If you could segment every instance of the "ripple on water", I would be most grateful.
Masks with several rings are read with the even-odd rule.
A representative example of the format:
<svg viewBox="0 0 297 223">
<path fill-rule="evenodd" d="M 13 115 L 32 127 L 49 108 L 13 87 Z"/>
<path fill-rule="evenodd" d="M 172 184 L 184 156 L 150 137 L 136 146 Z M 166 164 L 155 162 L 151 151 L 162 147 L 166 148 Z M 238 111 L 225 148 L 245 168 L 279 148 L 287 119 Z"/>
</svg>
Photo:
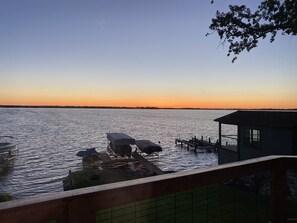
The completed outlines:
<svg viewBox="0 0 297 223">
<path fill-rule="evenodd" d="M 5 191 L 19 197 L 34 196 L 63 190 L 62 179 L 68 175 L 69 170 L 75 171 L 82 168 L 81 159 L 75 155 L 79 150 L 96 146 L 98 151 L 105 151 L 107 143 L 106 132 L 123 132 L 137 139 L 148 139 L 154 142 L 159 142 L 163 149 L 158 159 L 148 158 L 163 170 L 180 171 L 207 167 L 217 165 L 217 155 L 212 153 L 196 153 L 174 146 L 174 139 L 178 136 L 188 138 L 194 135 L 209 137 L 213 140 L 217 140 L 218 126 L 213 120 L 230 112 L 230 111 L 173 110 L 161 110 L 86 109 L 30 109 L 0 108 L 0 125 L 4 127 L 0 131 L 0 135 L 13 135 L 19 147 L 19 153 L 10 170 L 0 181 L 0 193 Z"/>
</svg>

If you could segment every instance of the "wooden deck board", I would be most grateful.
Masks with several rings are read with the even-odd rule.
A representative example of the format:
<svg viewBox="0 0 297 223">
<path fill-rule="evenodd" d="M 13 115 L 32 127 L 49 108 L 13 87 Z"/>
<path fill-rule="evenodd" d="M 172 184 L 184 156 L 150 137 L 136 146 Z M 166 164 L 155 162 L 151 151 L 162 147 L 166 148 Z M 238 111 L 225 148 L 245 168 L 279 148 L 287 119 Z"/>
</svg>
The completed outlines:
<svg viewBox="0 0 297 223">
<path fill-rule="evenodd" d="M 137 161 L 138 159 L 138 162 L 145 166 L 149 171 L 158 175 L 164 174 L 164 172 L 156 166 L 147 160 L 138 153 L 137 152 L 133 152 L 132 155 Z"/>
<path fill-rule="evenodd" d="M 111 162 L 111 159 L 109 155 L 105 152 L 101 152 L 100 151 L 99 156 L 103 163 L 106 163 Z"/>
</svg>

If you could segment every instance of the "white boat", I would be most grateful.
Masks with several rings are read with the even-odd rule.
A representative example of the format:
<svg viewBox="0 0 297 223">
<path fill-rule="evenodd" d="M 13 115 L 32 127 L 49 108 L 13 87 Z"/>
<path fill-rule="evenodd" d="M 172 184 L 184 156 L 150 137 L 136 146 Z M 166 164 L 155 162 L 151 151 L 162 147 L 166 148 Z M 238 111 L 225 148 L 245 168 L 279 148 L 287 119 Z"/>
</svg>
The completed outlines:
<svg viewBox="0 0 297 223">
<path fill-rule="evenodd" d="M 0 136 L 0 164 L 4 164 L 6 162 L 11 160 L 15 158 L 15 154 L 16 155 L 18 151 L 17 144 L 16 144 L 12 142 L 13 138 L 12 136 Z"/>
</svg>

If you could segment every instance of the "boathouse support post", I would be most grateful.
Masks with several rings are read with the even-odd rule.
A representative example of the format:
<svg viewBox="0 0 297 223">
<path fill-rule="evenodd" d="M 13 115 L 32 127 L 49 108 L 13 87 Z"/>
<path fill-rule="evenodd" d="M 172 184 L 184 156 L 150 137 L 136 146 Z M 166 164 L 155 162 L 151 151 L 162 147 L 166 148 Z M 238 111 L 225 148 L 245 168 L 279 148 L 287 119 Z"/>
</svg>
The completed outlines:
<svg viewBox="0 0 297 223">
<path fill-rule="evenodd" d="M 219 147 L 221 147 L 221 134 L 222 126 L 220 125 L 222 125 L 220 121 L 219 123 Z"/>
<path fill-rule="evenodd" d="M 285 165 L 283 161 L 281 159 L 277 161 L 276 161 L 271 168 L 271 217 L 272 223 L 282 222 L 286 222 L 287 220 L 287 211 L 288 206 L 287 201 L 288 192 L 287 185 L 287 170 L 284 165 Z"/>
<path fill-rule="evenodd" d="M 240 161 L 241 160 L 240 147 L 241 131 L 240 130 L 241 128 L 238 124 L 237 129 L 237 156 L 238 156 L 237 160 Z"/>
</svg>

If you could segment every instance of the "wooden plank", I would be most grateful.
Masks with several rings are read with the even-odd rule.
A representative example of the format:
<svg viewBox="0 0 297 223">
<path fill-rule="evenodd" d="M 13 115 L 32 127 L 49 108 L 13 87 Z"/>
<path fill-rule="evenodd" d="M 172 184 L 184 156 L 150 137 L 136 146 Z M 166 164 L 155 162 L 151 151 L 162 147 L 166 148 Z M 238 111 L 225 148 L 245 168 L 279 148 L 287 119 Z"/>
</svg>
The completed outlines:
<svg viewBox="0 0 297 223">
<path fill-rule="evenodd" d="M 156 166 L 147 160 L 138 153 L 133 151 L 132 156 L 137 160 L 143 165 L 151 172 L 158 175 L 164 174 L 164 172 Z"/>
<path fill-rule="evenodd" d="M 21 200 L 17 200 L 9 202 L 5 202 L 2 204 L 9 203 L 18 203 L 18 206 L 14 208 L 8 208 L 0 211 L 0 222 L 6 223 L 27 222 L 36 223 L 49 221 L 54 220 L 65 222 L 66 220 L 65 216 L 67 204 L 63 199 L 60 199 L 52 201 L 46 201 L 41 203 L 37 202 L 27 205 L 26 206 L 26 202 L 22 202 L 27 199 L 23 199 Z"/>
<path fill-rule="evenodd" d="M 101 152 L 100 151 L 99 156 L 103 163 L 110 162 L 111 160 L 110 156 L 105 152 Z"/>
<path fill-rule="evenodd" d="M 103 164 L 110 164 L 120 162 L 133 162 L 137 160 L 129 158 L 123 159 L 124 158 L 116 159 L 111 159 L 109 155 L 105 152 L 100 152 L 99 155 L 100 159 L 102 160 Z"/>
<path fill-rule="evenodd" d="M 108 161 L 107 161 L 102 164 L 106 164 L 109 165 L 107 164 L 120 163 L 135 162 L 138 160 L 135 159 L 128 158 L 126 159 L 115 159 Z"/>
</svg>

